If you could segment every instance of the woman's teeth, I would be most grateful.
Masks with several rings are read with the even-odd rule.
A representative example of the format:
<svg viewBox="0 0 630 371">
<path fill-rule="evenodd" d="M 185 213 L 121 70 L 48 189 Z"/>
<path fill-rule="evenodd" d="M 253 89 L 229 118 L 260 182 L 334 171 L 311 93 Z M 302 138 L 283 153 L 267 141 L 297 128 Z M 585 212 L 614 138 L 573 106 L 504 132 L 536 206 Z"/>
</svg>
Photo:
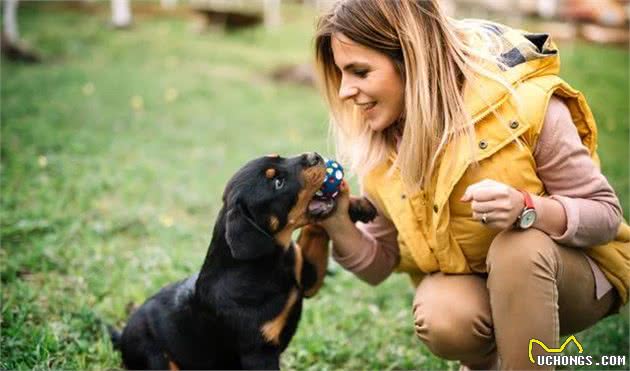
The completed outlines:
<svg viewBox="0 0 630 371">
<path fill-rule="evenodd" d="M 362 104 L 360 105 L 363 110 L 366 111 L 370 110 L 372 108 L 376 105 L 376 102 L 372 102 L 370 103 Z"/>
</svg>

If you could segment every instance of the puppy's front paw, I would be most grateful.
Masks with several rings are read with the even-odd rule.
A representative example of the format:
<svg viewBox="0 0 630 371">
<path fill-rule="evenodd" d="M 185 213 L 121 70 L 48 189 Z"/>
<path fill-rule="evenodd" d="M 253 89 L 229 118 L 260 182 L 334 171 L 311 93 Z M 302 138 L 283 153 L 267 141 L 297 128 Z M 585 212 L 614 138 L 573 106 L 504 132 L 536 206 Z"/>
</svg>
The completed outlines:
<svg viewBox="0 0 630 371">
<path fill-rule="evenodd" d="M 371 222 L 377 215 L 377 211 L 373 204 L 365 197 L 350 197 L 349 212 L 350 217 L 353 222 L 362 221 L 360 222 L 366 223 Z"/>
</svg>

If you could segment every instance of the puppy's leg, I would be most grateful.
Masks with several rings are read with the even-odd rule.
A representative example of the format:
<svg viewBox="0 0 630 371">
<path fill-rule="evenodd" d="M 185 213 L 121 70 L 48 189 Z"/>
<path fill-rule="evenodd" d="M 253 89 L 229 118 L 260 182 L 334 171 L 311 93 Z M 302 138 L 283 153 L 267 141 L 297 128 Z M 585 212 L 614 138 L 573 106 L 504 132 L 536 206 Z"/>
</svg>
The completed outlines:
<svg viewBox="0 0 630 371">
<path fill-rule="evenodd" d="M 241 368 L 245 370 L 280 370 L 279 358 L 279 354 L 272 353 L 268 350 L 264 351 L 259 351 L 250 352 L 246 354 L 241 356 Z"/>
<path fill-rule="evenodd" d="M 302 228 L 297 242 L 298 248 L 301 252 L 304 264 L 302 270 L 299 274 L 301 275 L 301 281 L 305 290 L 303 295 L 308 298 L 314 296 L 322 286 L 328 263 L 329 249 L 329 237 L 326 231 L 320 226 L 310 224 Z"/>
<path fill-rule="evenodd" d="M 304 296 L 308 298 L 314 296 L 319 290 L 323 284 L 328 262 L 329 250 L 328 246 L 330 238 L 324 228 L 311 224 L 303 227 L 298 238 L 297 244 L 302 253 L 303 263 L 302 273 L 300 273 L 302 285 L 305 289 Z M 348 211 L 352 222 L 360 221 L 366 223 L 370 222 L 377 216 L 377 210 L 365 197 L 351 197 Z"/>
<path fill-rule="evenodd" d="M 125 352 L 122 357 L 124 366 L 126 369 L 135 370 L 147 369 L 154 370 L 163 370 L 167 369 L 174 370 L 179 370 L 172 361 L 171 363 L 164 351 L 152 340 L 147 339 L 135 345 L 138 347 Z"/>
</svg>

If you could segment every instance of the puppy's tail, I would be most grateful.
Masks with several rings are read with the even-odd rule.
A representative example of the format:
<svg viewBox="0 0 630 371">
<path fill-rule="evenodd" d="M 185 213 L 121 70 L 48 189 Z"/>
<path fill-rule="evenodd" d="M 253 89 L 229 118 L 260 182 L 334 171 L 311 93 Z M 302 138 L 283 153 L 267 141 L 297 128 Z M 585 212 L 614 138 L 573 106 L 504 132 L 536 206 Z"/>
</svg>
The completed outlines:
<svg viewBox="0 0 630 371">
<path fill-rule="evenodd" d="M 107 326 L 110 336 L 111 341 L 115 350 L 120 350 L 121 332 L 111 325 L 107 325 Z"/>
</svg>

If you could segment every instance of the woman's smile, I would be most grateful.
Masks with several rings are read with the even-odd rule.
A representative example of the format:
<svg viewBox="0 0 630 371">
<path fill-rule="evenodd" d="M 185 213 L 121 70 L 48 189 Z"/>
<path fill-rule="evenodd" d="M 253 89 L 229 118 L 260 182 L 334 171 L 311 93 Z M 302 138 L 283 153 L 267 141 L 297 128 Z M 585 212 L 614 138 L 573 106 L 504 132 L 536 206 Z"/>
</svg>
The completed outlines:
<svg viewBox="0 0 630 371">
<path fill-rule="evenodd" d="M 366 103 L 356 103 L 356 105 L 360 107 L 365 114 L 368 114 L 372 112 L 374 107 L 376 106 L 376 102 L 370 102 Z"/>
</svg>

